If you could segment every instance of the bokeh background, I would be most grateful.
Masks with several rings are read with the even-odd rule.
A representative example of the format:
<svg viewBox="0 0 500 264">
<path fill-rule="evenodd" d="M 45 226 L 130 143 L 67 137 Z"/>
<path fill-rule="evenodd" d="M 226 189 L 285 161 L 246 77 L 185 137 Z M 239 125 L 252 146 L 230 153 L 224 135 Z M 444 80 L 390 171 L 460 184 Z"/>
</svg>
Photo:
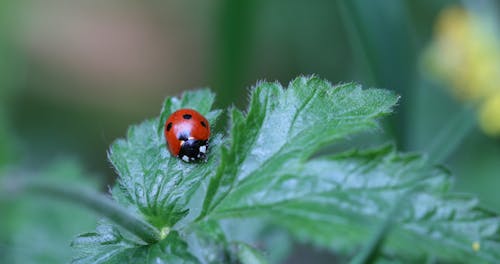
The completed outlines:
<svg viewBox="0 0 500 264">
<path fill-rule="evenodd" d="M 185 90 L 208 86 L 218 93 L 217 107 L 245 106 L 249 88 L 259 80 L 277 80 L 284 84 L 299 75 L 315 74 L 334 83 L 355 81 L 366 87 L 378 87 L 394 90 L 403 97 L 393 116 L 384 121 L 384 132 L 378 136 L 358 139 L 374 145 L 391 141 L 401 150 L 427 153 L 433 162 L 446 165 L 456 177 L 455 190 L 477 194 L 485 207 L 500 212 L 500 30 L 500 6 L 498 1 L 475 0 L 467 1 L 437 0 L 404 1 L 394 0 L 373 1 L 367 0 L 246 0 L 100 1 L 96 0 L 74 1 L 53 0 L 37 1 L 0 1 L 0 172 L 27 171 L 53 176 L 81 175 L 82 180 L 105 191 L 116 177 L 106 157 L 107 148 L 114 139 L 124 136 L 129 125 L 158 114 L 165 97 L 176 95 Z M 69 206 L 62 212 L 50 212 L 43 200 L 26 198 L 16 204 L 0 202 L 0 254 L 13 263 L 57 263 L 69 259 L 71 252 L 61 251 L 76 233 L 92 230 L 96 217 Z M 303 264 L 312 256 L 323 256 L 327 253 L 298 244 L 289 259 Z M 24 239 L 27 234 L 35 238 L 28 242 Z"/>
</svg>

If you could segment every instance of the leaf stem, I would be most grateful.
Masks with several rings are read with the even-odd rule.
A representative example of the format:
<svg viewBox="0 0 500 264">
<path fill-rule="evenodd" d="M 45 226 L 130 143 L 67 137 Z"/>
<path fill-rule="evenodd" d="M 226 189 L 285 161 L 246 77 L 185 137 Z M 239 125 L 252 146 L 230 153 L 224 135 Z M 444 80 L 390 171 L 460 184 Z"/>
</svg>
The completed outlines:
<svg viewBox="0 0 500 264">
<path fill-rule="evenodd" d="M 28 180 L 12 182 L 10 186 L 16 192 L 20 191 L 23 192 L 39 194 L 46 196 L 63 199 L 83 206 L 112 221 L 136 236 L 148 244 L 152 244 L 162 240 L 169 233 L 160 231 L 149 223 L 133 214 L 126 209 L 104 195 L 92 190 L 76 187 L 64 186 L 60 184 L 38 181 Z"/>
</svg>

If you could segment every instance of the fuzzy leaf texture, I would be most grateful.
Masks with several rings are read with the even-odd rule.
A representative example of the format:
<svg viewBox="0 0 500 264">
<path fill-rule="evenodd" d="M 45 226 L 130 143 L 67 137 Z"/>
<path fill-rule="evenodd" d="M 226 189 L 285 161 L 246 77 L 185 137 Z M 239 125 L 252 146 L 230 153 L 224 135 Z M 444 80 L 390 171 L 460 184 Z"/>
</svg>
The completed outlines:
<svg viewBox="0 0 500 264">
<path fill-rule="evenodd" d="M 132 126 L 127 133 L 127 140 L 117 140 L 111 147 L 109 158 L 117 172 L 119 176 L 118 184 L 113 191 L 113 196 L 128 207 L 141 214 L 151 223 L 159 229 L 172 227 L 190 211 L 186 206 L 188 200 L 203 179 L 207 177 L 212 171 L 216 157 L 213 155 L 209 157 L 207 163 L 203 165 L 187 164 L 171 155 L 168 151 L 163 133 L 164 129 L 164 124 L 169 115 L 180 108 L 191 108 L 195 109 L 207 118 L 212 125 L 221 111 L 210 111 L 215 96 L 207 89 L 194 92 L 186 92 L 182 98 L 168 98 L 165 102 L 160 117 L 148 120 L 139 125 Z M 217 143 L 218 136 L 214 136 L 210 143 L 213 153 L 221 145 Z"/>
<path fill-rule="evenodd" d="M 233 203 L 233 197 L 249 183 L 257 180 L 261 182 L 263 189 L 253 189 L 256 200 L 243 197 L 237 198 L 238 202 L 247 202 L 250 208 L 259 203 L 258 199 L 286 199 L 286 197 L 280 197 L 284 190 L 264 188 L 267 185 L 279 183 L 274 175 L 282 169 L 292 167 L 303 162 L 322 147 L 361 131 L 377 127 L 376 118 L 388 113 L 398 100 L 397 96 L 388 91 L 376 89 L 362 90 L 360 86 L 352 84 L 346 84 L 333 87 L 328 83 L 317 78 L 296 78 L 286 90 L 277 83 L 262 83 L 257 85 L 252 94 L 249 110 L 246 116 L 236 108 L 232 110 L 231 148 L 222 150 L 222 163 L 215 178 L 211 181 L 202 214 L 227 212 L 239 204 Z M 277 196 L 266 191 L 276 192 Z"/>
<path fill-rule="evenodd" d="M 390 147 L 361 151 L 350 151 L 327 156 L 314 156 L 320 149 L 345 139 L 354 134 L 378 128 L 377 119 L 391 112 L 398 99 L 392 92 L 378 89 L 364 89 L 354 84 L 343 84 L 335 86 L 315 77 L 301 77 L 292 81 L 286 89 L 277 83 L 260 83 L 252 90 L 249 109 L 244 113 L 234 108 L 230 109 L 231 126 L 226 138 L 213 137 L 207 163 L 187 164 L 169 155 L 162 135 L 165 119 L 175 110 L 182 107 L 196 108 L 213 123 L 219 112 L 210 110 L 214 96 L 207 90 L 185 93 L 181 99 L 167 98 L 161 116 L 130 128 L 127 140 L 118 140 L 110 149 L 110 158 L 119 175 L 118 185 L 113 189 L 113 198 L 161 229 L 166 227 L 173 228 L 167 239 L 152 245 L 141 244 L 122 231 L 111 226 L 80 237 L 85 243 L 75 243 L 80 250 L 78 263 L 136 263 L 141 258 L 143 263 L 207 263 L 190 245 L 186 246 L 188 227 L 226 218 L 232 219 L 260 217 L 284 227 L 298 238 L 338 252 L 354 253 L 372 237 L 374 232 L 399 202 L 404 204 L 394 215 L 394 224 L 382 249 L 383 257 L 415 261 L 430 257 L 450 261 L 493 262 L 500 257 L 499 219 L 497 215 L 481 209 L 473 198 L 450 193 L 450 177 L 447 171 L 429 165 L 428 161 L 418 156 L 400 154 Z M 188 206 L 204 204 L 198 217 L 185 217 L 189 211 L 198 212 Z M 251 251 L 241 251 L 240 261 L 253 258 Z M 208 188 L 197 188 L 206 184 Z M 110 256 L 109 251 L 118 253 Z"/>
<path fill-rule="evenodd" d="M 165 100 L 160 116 L 143 122 L 129 128 L 126 139 L 120 139 L 112 144 L 108 156 L 119 176 L 116 184 L 112 190 L 113 198 L 132 212 L 144 218 L 159 230 L 169 232 L 165 239 L 156 244 L 148 245 L 128 232 L 112 224 L 103 222 L 98 228 L 96 232 L 82 234 L 73 241 L 72 246 L 78 251 L 73 263 L 198 263 L 198 260 L 187 251 L 187 244 L 177 231 L 173 230 L 174 225 L 178 230 L 182 224 L 177 223 L 189 213 L 187 205 L 191 196 L 205 178 L 212 174 L 218 155 L 211 155 L 204 164 L 187 164 L 170 154 L 167 149 L 163 133 L 165 121 L 171 113 L 181 108 L 193 108 L 205 116 L 212 125 L 220 114 L 220 110 L 211 110 L 215 95 L 207 89 L 202 89 L 195 92 L 185 92 L 182 98 L 171 97 Z M 214 134 L 210 141 L 210 152 L 218 152 L 220 136 Z"/>
<path fill-rule="evenodd" d="M 417 157 L 401 155 L 390 149 L 384 148 L 367 152 L 350 152 L 330 157 L 310 158 L 318 149 L 355 133 L 376 127 L 376 118 L 389 113 L 397 101 L 397 97 L 388 91 L 374 89 L 362 90 L 358 85 L 346 84 L 334 87 L 318 78 L 297 78 L 285 90 L 277 83 L 260 83 L 253 92 L 250 105 L 246 116 L 234 108 L 231 116 L 233 122 L 230 147 L 223 150 L 222 161 L 216 176 L 210 183 L 201 218 L 231 218 L 264 217 L 287 228 L 301 238 L 335 250 L 354 251 L 372 236 L 377 224 L 383 221 L 399 200 L 406 199 L 404 209 L 395 215 L 397 225 L 385 248 L 385 254 L 400 256 L 410 256 L 415 259 L 433 256 L 447 260 L 460 261 L 465 260 L 489 262 L 500 258 L 500 239 L 498 215 L 482 210 L 474 198 L 450 193 L 451 180 L 448 172 L 429 166 L 427 161 Z M 473 247 L 478 242 L 481 248 L 477 253 Z"/>
<path fill-rule="evenodd" d="M 180 238 L 177 232 L 171 232 L 164 240 L 152 245 L 144 245 L 140 242 L 122 235 L 119 229 L 107 223 L 102 222 L 98 227 L 96 232 L 82 234 L 71 243 L 73 247 L 79 250 L 79 254 L 73 259 L 73 263 L 77 264 L 96 263 L 115 263 L 117 264 L 126 263 L 199 263 L 197 259 L 189 253 L 187 243 Z"/>
</svg>

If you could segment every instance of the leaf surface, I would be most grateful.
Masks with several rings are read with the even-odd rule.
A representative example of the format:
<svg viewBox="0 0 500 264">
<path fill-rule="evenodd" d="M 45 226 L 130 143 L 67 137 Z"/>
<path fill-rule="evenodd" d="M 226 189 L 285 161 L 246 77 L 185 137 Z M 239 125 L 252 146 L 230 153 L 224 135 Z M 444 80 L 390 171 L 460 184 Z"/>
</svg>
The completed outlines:
<svg viewBox="0 0 500 264">
<path fill-rule="evenodd" d="M 77 264 L 94 263 L 105 263 L 109 264 L 134 263 L 154 264 L 171 263 L 199 263 L 197 259 L 189 253 L 187 243 L 174 231 L 169 234 L 167 238 L 155 244 L 149 245 L 145 245 L 140 242 L 125 236 L 115 227 L 105 223 L 101 223 L 95 232 L 83 234 L 73 241 L 72 246 L 79 250 L 79 255 L 73 259 L 73 263 Z"/>
<path fill-rule="evenodd" d="M 160 117 L 145 121 L 139 125 L 132 126 L 128 131 L 126 139 L 117 140 L 111 147 L 108 156 L 119 176 L 118 182 L 113 191 L 113 195 L 119 202 L 140 213 L 151 223 L 159 229 L 166 227 L 170 228 L 186 215 L 189 211 L 186 206 L 192 194 L 198 187 L 202 180 L 212 173 L 218 155 L 209 155 L 206 164 L 186 163 L 171 155 L 167 149 L 163 131 L 165 121 L 171 113 L 181 108 L 192 108 L 198 111 L 208 119 L 210 123 L 214 123 L 220 111 L 210 111 L 215 95 L 206 89 L 195 92 L 186 92 L 182 98 L 168 98 L 165 102 Z M 219 146 L 220 136 L 212 136 L 210 144 L 212 153 L 216 152 Z"/>
<path fill-rule="evenodd" d="M 146 245 L 133 236 L 125 233 L 112 224 L 102 224 L 96 232 L 83 234 L 73 241 L 73 245 L 77 250 L 79 256 L 73 260 L 77 263 L 198 263 L 198 259 L 188 252 L 186 243 L 180 236 L 179 232 L 172 228 L 182 229 L 183 224 L 178 222 L 189 213 L 188 205 L 193 195 L 205 178 L 214 173 L 213 169 L 218 160 L 221 136 L 213 135 L 210 141 L 209 155 L 206 162 L 196 163 L 187 163 L 171 155 L 167 149 L 163 133 L 165 121 L 171 113 L 182 108 L 191 108 L 196 110 L 206 117 L 213 126 L 221 110 L 211 110 L 215 95 L 207 89 L 202 89 L 195 92 L 187 92 L 180 98 L 172 97 L 167 99 L 164 104 L 160 116 L 130 127 L 127 133 L 127 138 L 118 140 L 111 146 L 108 156 L 119 176 L 117 183 L 112 190 L 113 198 L 119 203 L 145 219 L 159 230 L 170 230 L 165 239 L 155 244 Z"/>
<path fill-rule="evenodd" d="M 253 90 L 249 109 L 246 115 L 235 109 L 231 114 L 232 120 L 231 141 L 229 147 L 223 149 L 221 164 L 217 173 L 210 183 L 203 212 L 199 219 L 247 218 L 262 217 L 287 228 L 298 237 L 332 249 L 353 252 L 371 238 L 377 228 L 391 212 L 399 200 L 405 203 L 403 209 L 395 215 L 395 225 L 384 249 L 385 254 L 416 259 L 430 255 L 445 260 L 490 262 L 500 258 L 499 215 L 481 209 L 475 199 L 450 192 L 451 181 L 449 173 L 444 169 L 431 166 L 427 160 L 415 155 L 400 154 L 389 147 L 362 152 L 350 151 L 327 157 L 313 156 L 320 148 L 359 132 L 377 127 L 377 118 L 390 112 L 398 97 L 387 91 L 373 89 L 363 90 L 358 86 L 350 84 L 335 86 L 313 77 L 296 79 L 285 89 L 274 83 L 261 83 Z M 480 251 L 474 250 L 474 244 L 481 244 Z"/>
<path fill-rule="evenodd" d="M 259 83 L 252 92 L 249 109 L 246 115 L 234 108 L 231 113 L 232 123 L 230 148 L 224 148 L 222 152 L 222 161 L 215 177 L 211 180 L 205 202 L 203 214 L 207 214 L 213 211 L 221 210 L 216 208 L 230 206 L 234 194 L 233 190 L 238 190 L 253 181 L 263 181 L 264 185 L 273 183 L 274 179 L 273 175 L 283 168 L 304 162 L 321 148 L 359 132 L 378 127 L 375 119 L 391 112 L 392 107 L 396 104 L 398 97 L 390 92 L 385 90 L 374 89 L 362 90 L 359 85 L 351 84 L 344 84 L 333 86 L 327 82 L 315 77 L 303 77 L 293 80 L 285 90 L 279 83 Z M 259 191 L 261 196 L 266 194 Z"/>
<path fill-rule="evenodd" d="M 429 161 L 419 156 L 398 153 L 392 146 L 363 151 L 349 151 L 323 156 L 316 155 L 319 150 L 359 133 L 379 129 L 378 119 L 390 113 L 398 100 L 398 96 L 389 91 L 377 89 L 364 89 L 354 84 L 333 85 L 316 77 L 301 77 L 294 80 L 285 89 L 278 83 L 261 82 L 252 90 L 249 108 L 245 113 L 233 108 L 229 112 L 231 124 L 227 138 L 215 135 L 211 141 L 211 149 L 206 163 L 186 164 L 168 153 L 163 136 L 163 126 L 170 113 L 180 108 L 195 108 L 213 123 L 220 111 L 210 111 L 214 95 L 207 90 L 185 93 L 183 97 L 167 99 L 159 117 L 130 128 L 126 140 L 118 140 L 110 149 L 110 158 L 119 175 L 118 185 L 113 189 L 113 198 L 142 216 L 159 229 L 172 228 L 167 239 L 153 245 L 141 245 L 112 226 L 97 232 L 81 236 L 76 244 L 92 250 L 77 260 L 83 263 L 104 263 L 100 259 L 133 263 L 139 259 L 188 263 L 231 260 L 236 256 L 239 261 L 265 261 L 252 247 L 226 240 L 224 233 L 216 228 L 218 219 L 260 218 L 285 227 L 298 238 L 337 251 L 353 254 L 372 237 L 377 229 L 396 207 L 394 223 L 382 247 L 383 257 L 422 261 L 430 256 L 447 261 L 493 262 L 500 258 L 499 215 L 480 208 L 476 200 L 468 196 L 452 193 L 450 173 L 442 168 L 431 166 Z M 188 230 L 205 230 L 207 234 L 192 245 Z M 240 245 L 235 251 L 230 245 Z M 189 210 L 196 212 L 187 217 Z M 106 252 L 116 252 L 110 257 Z"/>
</svg>

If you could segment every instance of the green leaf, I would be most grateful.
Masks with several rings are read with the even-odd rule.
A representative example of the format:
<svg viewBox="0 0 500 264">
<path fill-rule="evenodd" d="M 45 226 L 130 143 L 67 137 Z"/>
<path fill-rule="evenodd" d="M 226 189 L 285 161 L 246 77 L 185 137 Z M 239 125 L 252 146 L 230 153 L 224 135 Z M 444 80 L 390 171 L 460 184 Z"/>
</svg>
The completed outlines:
<svg viewBox="0 0 500 264">
<path fill-rule="evenodd" d="M 176 231 L 170 232 L 166 239 L 155 244 L 149 245 L 145 245 L 140 242 L 123 235 L 116 227 L 102 222 L 98 227 L 96 232 L 88 233 L 81 235 L 73 241 L 72 246 L 79 250 L 79 254 L 74 258 L 73 263 L 77 264 L 94 263 L 105 263 L 110 264 L 115 263 L 119 264 L 124 263 L 142 263 L 146 264 L 173 263 L 199 263 L 197 259 L 189 253 L 187 244 L 179 235 Z"/>
<path fill-rule="evenodd" d="M 187 251 L 187 245 L 173 227 L 181 230 L 183 223 L 177 223 L 189 213 L 188 205 L 192 196 L 204 179 L 214 173 L 213 167 L 218 160 L 217 153 L 221 145 L 221 135 L 214 135 L 209 142 L 210 146 L 208 160 L 201 163 L 186 163 L 168 153 L 163 133 L 165 121 L 171 113 L 181 108 L 191 108 L 196 110 L 206 117 L 213 126 L 221 111 L 211 109 L 215 96 L 206 88 L 195 92 L 185 92 L 182 98 L 169 98 L 165 101 L 160 116 L 129 128 L 126 139 L 117 140 L 111 147 L 109 154 L 109 158 L 118 174 L 118 182 L 112 190 L 113 198 L 119 203 L 125 206 L 130 210 L 143 216 L 146 220 L 164 233 L 167 237 L 156 244 L 146 245 L 130 235 L 125 235 L 115 226 L 108 224 L 100 226 L 97 232 L 84 234 L 75 240 L 73 245 L 80 254 L 74 261 L 78 263 L 198 263 L 198 260 Z"/>
<path fill-rule="evenodd" d="M 243 264 L 267 264 L 268 262 L 261 254 L 260 252 L 246 244 L 242 243 L 236 243 L 235 245 L 238 258 L 241 262 Z"/>
<path fill-rule="evenodd" d="M 185 93 L 181 99 L 168 98 L 159 117 L 130 128 L 126 140 L 119 140 L 113 144 L 109 156 L 119 175 L 118 185 L 113 189 L 113 197 L 120 203 L 143 216 L 158 229 L 169 232 L 165 239 L 155 244 L 145 245 L 123 231 L 108 225 L 94 233 L 83 235 L 73 244 L 83 252 L 77 260 L 83 263 L 131 263 L 152 261 L 222 263 L 234 261 L 263 262 L 263 258 L 250 247 L 227 240 L 217 221 L 221 219 L 258 218 L 286 227 L 296 237 L 333 250 L 352 254 L 367 241 L 386 241 L 380 248 L 383 256 L 392 259 L 421 260 L 428 256 L 449 261 L 493 262 L 500 257 L 499 216 L 479 208 L 475 199 L 450 192 L 451 183 L 449 173 L 443 169 L 430 166 L 428 161 L 418 156 L 400 154 L 390 147 L 366 151 L 351 151 L 329 156 L 314 156 L 319 150 L 361 132 L 378 129 L 377 119 L 391 112 L 398 99 L 392 92 L 378 89 L 364 89 L 354 84 L 333 85 L 314 77 L 301 77 L 292 81 L 286 89 L 276 83 L 260 83 L 252 90 L 249 110 L 245 113 L 233 108 L 230 112 L 231 126 L 227 139 L 215 135 L 211 140 L 211 148 L 207 163 L 188 164 L 168 154 L 163 136 L 163 125 L 170 113 L 182 107 L 194 108 L 206 116 L 213 124 L 220 111 L 210 111 L 214 95 L 207 90 Z M 380 235 L 383 239 L 371 239 L 386 218 L 393 215 L 395 219 L 385 235 L 385 227 Z M 392 210 L 402 204 L 401 210 Z"/>
<path fill-rule="evenodd" d="M 263 185 L 272 184 L 275 173 L 279 173 L 280 169 L 305 161 L 321 148 L 356 133 L 377 127 L 376 118 L 389 113 L 399 98 L 388 91 L 376 89 L 362 90 L 360 86 L 353 84 L 343 84 L 334 87 L 330 84 L 318 78 L 301 77 L 291 82 L 287 89 L 283 89 L 279 83 L 260 83 L 252 92 L 250 106 L 247 115 L 234 108 L 231 113 L 232 122 L 231 139 L 231 145 L 229 149 L 224 148 L 222 152 L 222 160 L 215 177 L 211 180 L 207 194 L 202 215 L 208 214 L 214 211 L 221 211 L 225 207 L 231 207 L 234 199 L 233 191 L 241 188 L 245 184 L 254 180 L 260 180 Z M 264 192 L 254 189 L 256 194 L 264 195 Z M 249 204 L 254 202 L 248 199 Z"/>
<path fill-rule="evenodd" d="M 213 214 L 215 218 L 264 216 L 277 224 L 285 226 L 300 238 L 334 250 L 351 252 L 362 244 L 367 242 L 373 234 L 377 224 L 381 222 L 398 200 L 406 199 L 404 209 L 397 213 L 396 223 L 384 247 L 384 253 L 414 259 L 429 255 L 450 261 L 493 262 L 500 258 L 500 218 L 495 214 L 480 208 L 476 200 L 468 196 L 449 193 L 451 183 L 449 173 L 441 168 L 430 167 L 425 159 L 415 156 L 397 154 L 390 147 L 367 152 L 352 152 L 330 157 L 315 158 L 302 164 L 280 168 L 279 172 L 272 175 L 273 181 L 258 179 L 248 181 L 241 187 L 233 191 Z M 480 250 L 476 253 L 473 248 L 474 243 L 480 244 Z"/>
<path fill-rule="evenodd" d="M 219 223 L 215 221 L 205 221 L 191 227 L 193 227 L 192 237 L 191 250 L 197 253 L 199 259 L 203 259 L 205 263 L 215 264 L 224 263 L 261 264 L 268 263 L 266 259 L 255 249 L 249 245 L 241 241 L 233 242 L 227 242 L 226 235 Z"/>
<path fill-rule="evenodd" d="M 348 84 L 333 86 L 316 78 L 297 78 L 284 90 L 279 84 L 261 83 L 253 90 L 249 109 L 246 115 L 235 109 L 231 112 L 232 123 L 231 140 L 228 148 L 222 148 L 221 163 L 208 188 L 203 210 L 198 220 L 211 219 L 261 217 L 286 227 L 298 237 L 332 249 L 353 252 L 372 237 L 376 229 L 399 200 L 405 202 L 404 210 L 397 214 L 397 221 L 383 249 L 384 254 L 409 257 L 413 260 L 430 254 L 445 260 L 490 262 L 500 258 L 499 216 L 479 208 L 477 201 L 467 196 L 450 193 L 451 183 L 449 173 L 442 169 L 429 166 L 428 161 L 417 156 L 397 154 L 391 147 L 365 152 L 348 152 L 328 157 L 313 157 L 320 148 L 358 132 L 377 127 L 376 118 L 390 112 L 392 107 L 397 101 L 397 97 L 389 92 L 375 89 L 362 90 L 359 86 Z M 478 253 L 473 248 L 473 244 L 481 244 Z"/>
<path fill-rule="evenodd" d="M 205 164 L 189 164 L 171 156 L 167 149 L 163 133 L 164 122 L 172 112 L 181 108 L 191 108 L 195 109 L 205 116 L 213 126 L 220 111 L 210 111 L 215 95 L 206 89 L 195 92 L 186 92 L 182 98 L 168 98 L 165 102 L 160 117 L 149 120 L 130 128 L 127 134 L 127 139 L 118 140 L 111 146 L 109 157 L 119 175 L 118 184 L 113 191 L 113 195 L 116 200 L 137 212 L 141 213 L 147 220 L 159 229 L 171 227 L 189 213 L 186 206 L 191 196 L 202 181 L 212 173 L 218 155 L 210 155 Z M 215 135 L 211 140 L 211 152 L 216 152 L 220 144 L 220 136 Z"/>
<path fill-rule="evenodd" d="M 229 249 L 226 237 L 218 222 L 214 221 L 204 221 L 192 226 L 191 238 L 190 245 L 193 252 L 196 252 L 198 258 L 204 260 L 204 263 L 216 264 L 217 263 L 232 263 L 231 260 L 233 257 Z"/>
</svg>

